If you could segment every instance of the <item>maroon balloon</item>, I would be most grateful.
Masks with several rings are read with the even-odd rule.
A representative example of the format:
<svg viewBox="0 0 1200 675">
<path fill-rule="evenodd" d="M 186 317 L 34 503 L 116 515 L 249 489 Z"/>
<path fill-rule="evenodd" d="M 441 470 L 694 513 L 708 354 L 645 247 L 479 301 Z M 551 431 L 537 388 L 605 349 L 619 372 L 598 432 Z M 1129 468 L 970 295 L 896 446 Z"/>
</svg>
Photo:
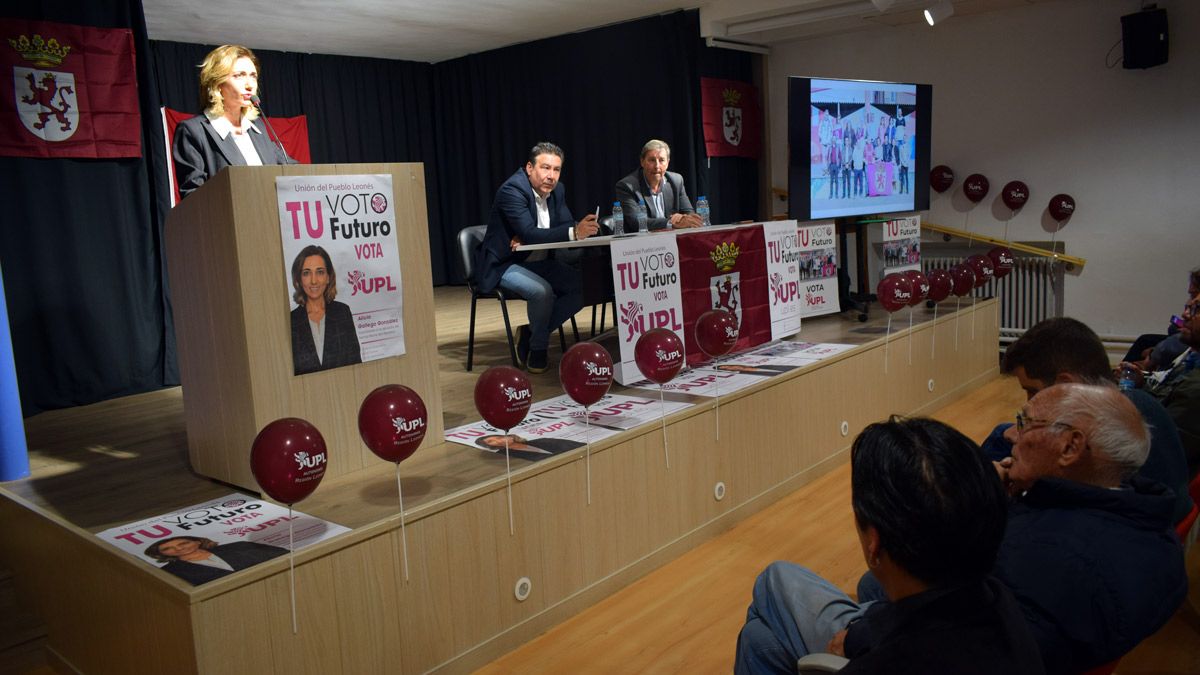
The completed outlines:
<svg viewBox="0 0 1200 675">
<path fill-rule="evenodd" d="M 958 297 L 963 297 L 969 294 L 975 286 L 975 275 L 973 271 L 965 265 L 960 263 L 951 267 L 950 272 L 953 282 L 952 292 Z"/>
<path fill-rule="evenodd" d="M 485 371 L 478 379 L 474 391 L 474 400 L 476 408 L 486 422 L 494 427 L 507 431 L 518 425 L 526 416 L 533 400 L 532 387 L 528 378 L 524 373 L 510 366 L 494 366 Z"/>
<path fill-rule="evenodd" d="M 954 285 L 953 278 L 948 270 L 941 268 L 929 269 L 927 276 L 929 287 L 928 298 L 936 303 L 945 300 L 952 292 Z"/>
<path fill-rule="evenodd" d="M 1070 217 L 1074 212 L 1076 204 L 1073 198 L 1069 195 L 1060 193 L 1051 198 L 1048 208 L 1050 215 L 1057 221 L 1063 221 Z"/>
<path fill-rule="evenodd" d="M 1019 209 L 1027 202 L 1029 195 L 1029 190 L 1027 185 L 1017 179 L 1009 182 L 1003 187 L 1001 195 L 1002 200 L 1011 210 L 1015 211 Z"/>
<path fill-rule="evenodd" d="M 575 344 L 562 357 L 559 367 L 560 381 L 564 390 L 571 399 L 582 406 L 589 406 L 600 400 L 610 389 L 613 379 L 613 362 L 611 356 L 602 346 L 595 342 L 588 341 Z"/>
<path fill-rule="evenodd" d="M 424 402 L 415 391 L 402 385 L 391 384 L 376 388 L 365 397 L 360 407 L 358 417 L 358 427 L 363 441 L 372 452 L 384 460 L 399 463 L 411 456 L 418 448 L 425 437 L 428 427 L 428 414 Z"/>
<path fill-rule="evenodd" d="M 307 421 L 297 418 L 283 418 L 267 424 L 254 439 L 250 458 L 252 473 L 262 490 L 274 500 L 291 505 L 304 499 L 314 491 L 321 481 L 326 471 L 328 457 L 325 442 L 318 430 Z"/>
<path fill-rule="evenodd" d="M 674 332 L 665 328 L 654 328 L 642 334 L 635 346 L 635 362 L 644 376 L 655 383 L 665 384 L 676 376 L 684 364 L 684 348 L 681 340 Z"/>
<path fill-rule="evenodd" d="M 884 277 L 877 286 L 877 298 L 886 311 L 892 313 L 908 306 L 912 298 L 912 288 L 910 283 L 902 274 L 892 273 Z"/>
<path fill-rule="evenodd" d="M 968 257 L 965 263 L 971 270 L 975 276 L 974 286 L 977 288 L 982 287 L 992 280 L 994 274 L 994 270 L 991 260 L 988 256 L 980 254 L 976 254 Z"/>
<path fill-rule="evenodd" d="M 1015 263 L 1015 259 L 1011 250 L 1003 246 L 997 246 L 988 251 L 988 256 L 992 262 L 994 270 L 994 277 L 997 279 L 1002 279 L 1010 273 Z"/>
<path fill-rule="evenodd" d="M 952 169 L 945 165 L 938 165 L 931 170 L 930 177 L 930 186 L 935 190 L 940 193 L 944 192 L 952 186 L 954 178 L 954 173 Z"/>
<path fill-rule="evenodd" d="M 717 357 L 726 354 L 733 349 L 739 338 L 739 329 L 737 317 L 732 313 L 725 310 L 715 309 L 703 313 L 698 319 L 695 325 L 695 332 L 698 346 L 703 353 L 709 357 Z"/>
<path fill-rule="evenodd" d="M 981 174 L 976 173 L 970 175 L 964 180 L 963 187 L 963 191 L 967 198 L 976 203 L 980 202 L 987 195 L 989 188 L 989 182 L 987 178 Z"/>
<path fill-rule="evenodd" d="M 916 306 L 925 300 L 928 295 L 930 288 L 930 284 L 928 279 L 925 274 L 917 270 L 910 270 L 903 272 L 903 275 L 910 284 L 913 296 L 909 303 L 909 306 Z"/>
</svg>

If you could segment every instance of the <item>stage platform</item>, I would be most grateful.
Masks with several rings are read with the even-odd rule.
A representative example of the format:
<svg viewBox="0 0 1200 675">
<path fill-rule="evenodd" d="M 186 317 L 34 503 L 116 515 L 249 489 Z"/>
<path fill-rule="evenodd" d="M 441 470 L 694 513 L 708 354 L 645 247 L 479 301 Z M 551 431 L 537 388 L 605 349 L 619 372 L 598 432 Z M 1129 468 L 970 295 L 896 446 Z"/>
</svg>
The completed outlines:
<svg viewBox="0 0 1200 675">
<path fill-rule="evenodd" d="M 717 442 L 712 399 L 668 417 L 671 469 L 664 466 L 662 428 L 651 423 L 591 445 L 592 505 L 586 504 L 583 448 L 535 463 L 513 458 L 514 535 L 509 534 L 503 456 L 444 442 L 424 448 L 402 465 L 410 576 L 403 580 L 394 465 L 380 461 L 375 468 L 328 481 L 296 508 L 353 530 L 300 551 L 294 558 L 299 633 L 292 635 L 288 560 L 282 557 L 195 588 L 107 545 L 93 533 L 227 494 L 236 489 L 192 474 L 187 465 L 182 396 L 178 387 L 26 419 L 33 476 L 0 486 L 0 562 L 11 569 L 20 600 L 46 623 L 53 664 L 87 673 L 158 673 L 166 667 L 184 672 L 327 673 L 463 672 L 485 663 L 846 461 L 848 445 L 861 428 L 892 413 L 917 414 L 950 402 L 997 374 L 998 303 L 988 299 L 955 312 L 955 301 L 943 302 L 935 323 L 932 310 L 917 308 L 911 332 L 906 309 L 896 314 L 885 347 L 885 313 L 859 324 L 850 313 L 805 321 L 797 340 L 854 344 L 856 348 L 720 399 L 721 439 Z M 477 420 L 471 397 L 475 378 L 487 366 L 507 363 L 497 303 L 482 303 L 474 373 L 465 372 L 468 295 L 463 288 L 434 289 L 445 429 Z M 561 394 L 555 369 L 532 379 L 537 401 Z M 513 591 L 521 578 L 530 580 L 528 599 L 517 601 Z M 580 313 L 580 330 L 587 333 L 589 312 Z"/>
</svg>

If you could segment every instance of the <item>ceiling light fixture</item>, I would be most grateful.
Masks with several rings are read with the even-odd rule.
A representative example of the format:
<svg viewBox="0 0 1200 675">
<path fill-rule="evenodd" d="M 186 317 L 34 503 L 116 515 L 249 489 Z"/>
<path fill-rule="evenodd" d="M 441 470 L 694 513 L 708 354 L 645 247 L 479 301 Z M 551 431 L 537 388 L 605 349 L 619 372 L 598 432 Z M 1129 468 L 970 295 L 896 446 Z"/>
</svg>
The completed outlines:
<svg viewBox="0 0 1200 675">
<path fill-rule="evenodd" d="M 924 18 L 931 27 L 951 16 L 954 12 L 953 3 L 949 0 L 939 0 L 941 1 L 929 8 L 924 10 Z"/>
</svg>

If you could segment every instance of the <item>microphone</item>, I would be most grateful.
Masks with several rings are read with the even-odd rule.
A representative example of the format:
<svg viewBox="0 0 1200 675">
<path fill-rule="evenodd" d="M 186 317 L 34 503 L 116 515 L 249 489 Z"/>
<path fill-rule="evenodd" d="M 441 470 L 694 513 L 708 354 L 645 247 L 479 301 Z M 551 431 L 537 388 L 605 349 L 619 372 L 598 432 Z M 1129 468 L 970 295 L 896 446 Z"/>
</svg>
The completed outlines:
<svg viewBox="0 0 1200 675">
<path fill-rule="evenodd" d="M 269 137 L 274 135 L 275 144 L 281 151 L 284 159 L 283 163 L 288 165 L 296 162 L 290 158 L 286 150 L 282 144 L 278 133 L 274 130 L 261 106 L 261 99 L 254 93 L 250 98 L 251 103 L 257 108 L 269 132 Z"/>
</svg>

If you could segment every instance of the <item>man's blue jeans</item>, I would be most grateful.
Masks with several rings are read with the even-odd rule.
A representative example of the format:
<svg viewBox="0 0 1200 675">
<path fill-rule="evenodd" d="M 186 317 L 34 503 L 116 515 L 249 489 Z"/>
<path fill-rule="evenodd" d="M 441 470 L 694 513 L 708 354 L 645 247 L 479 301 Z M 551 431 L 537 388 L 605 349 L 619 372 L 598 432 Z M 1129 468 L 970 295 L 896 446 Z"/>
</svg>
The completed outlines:
<svg viewBox="0 0 1200 675">
<path fill-rule="evenodd" d="M 860 583 L 859 592 L 864 601 L 861 605 L 824 579 L 807 569 L 789 562 L 775 562 L 768 566 L 756 579 L 746 621 L 739 635 L 735 663 L 735 672 L 739 675 L 755 675 L 763 673 L 796 673 L 796 660 L 810 652 L 824 652 L 832 636 L 863 615 L 874 600 L 883 599 L 882 589 L 875 583 L 869 592 L 864 586 L 866 578 Z"/>
<path fill-rule="evenodd" d="M 545 350 L 548 346 L 550 332 L 570 318 L 582 308 L 581 282 L 578 271 L 553 259 L 545 259 L 537 261 L 511 265 L 504 273 L 500 280 L 500 286 L 506 291 L 515 293 L 526 301 L 528 318 L 531 332 L 530 350 Z"/>
</svg>

